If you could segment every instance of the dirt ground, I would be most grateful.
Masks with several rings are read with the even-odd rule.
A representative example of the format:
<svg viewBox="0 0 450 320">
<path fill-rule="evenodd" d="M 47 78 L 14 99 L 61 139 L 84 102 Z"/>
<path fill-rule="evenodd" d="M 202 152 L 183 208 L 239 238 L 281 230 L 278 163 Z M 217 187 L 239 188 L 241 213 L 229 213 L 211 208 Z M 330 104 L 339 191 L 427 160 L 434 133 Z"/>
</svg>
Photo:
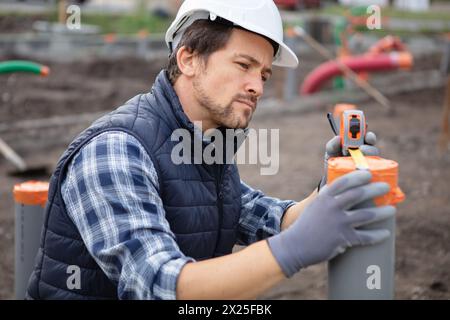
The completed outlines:
<svg viewBox="0 0 450 320">
<path fill-rule="evenodd" d="M 397 220 L 396 257 L 396 299 L 450 299 L 450 172 L 450 153 L 440 157 L 437 152 L 437 142 L 440 129 L 444 89 L 440 88 L 393 96 L 389 97 L 396 110 L 396 115 L 387 117 L 374 102 L 368 102 L 358 105 L 366 114 L 369 126 L 378 136 L 378 143 L 383 157 L 398 161 L 400 165 L 399 183 L 406 196 L 406 201 L 399 205 Z M 5 122 L 103 110 L 111 110 L 139 92 L 148 91 L 162 64 L 150 64 L 134 59 L 125 59 L 121 61 L 102 61 L 52 65 L 52 75 L 45 79 L 28 75 L 0 76 L 0 122 Z M 246 182 L 270 195 L 288 199 L 301 200 L 315 188 L 322 173 L 322 157 L 325 143 L 332 135 L 323 110 L 304 113 L 272 116 L 268 118 L 256 117 L 250 126 L 255 128 L 280 129 L 280 163 L 278 175 L 261 177 L 258 165 L 241 165 L 241 176 Z M 13 185 L 28 179 L 48 179 L 48 175 L 25 177 L 8 176 L 11 166 L 0 156 L 0 299 L 13 298 L 14 246 L 14 204 L 11 194 Z M 326 299 L 326 264 L 321 264 L 302 271 L 291 279 L 285 281 L 260 298 L 276 299 Z M 26 155 L 26 160 L 31 163 L 44 160 L 53 166 L 64 149 L 58 148 L 37 154 Z M 276 86 L 270 85 L 267 91 L 268 96 L 278 95 Z"/>
</svg>

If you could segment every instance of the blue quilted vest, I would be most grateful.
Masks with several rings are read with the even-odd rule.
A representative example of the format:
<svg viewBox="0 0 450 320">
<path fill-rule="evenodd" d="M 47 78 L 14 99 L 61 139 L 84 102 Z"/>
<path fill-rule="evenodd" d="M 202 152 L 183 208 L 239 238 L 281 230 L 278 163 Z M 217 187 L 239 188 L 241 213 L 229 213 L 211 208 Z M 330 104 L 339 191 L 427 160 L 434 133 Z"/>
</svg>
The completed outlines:
<svg viewBox="0 0 450 320">
<path fill-rule="evenodd" d="M 138 95 L 114 111 L 97 120 L 71 143 L 59 161 L 51 178 L 44 226 L 42 233 L 40 247 L 36 260 L 36 265 L 29 282 L 27 297 L 31 299 L 117 299 L 117 284 L 109 280 L 88 252 L 82 240 L 77 228 L 67 214 L 61 194 L 61 186 L 71 160 L 83 146 L 96 136 L 106 131 L 123 131 L 132 135 L 140 141 L 152 159 L 158 175 L 159 191 L 170 227 L 176 236 L 176 240 L 183 253 L 198 260 L 206 259 L 231 253 L 232 248 L 236 241 L 241 199 L 239 175 L 236 164 L 195 164 L 194 160 L 190 163 L 174 164 L 171 158 L 172 149 L 178 142 L 171 139 L 172 132 L 179 128 L 187 129 L 192 137 L 191 144 L 198 138 L 194 133 L 194 127 L 183 111 L 176 94 L 164 70 L 158 76 L 150 93 Z M 80 267 L 81 281 L 81 289 L 68 289 L 67 280 L 71 274 L 68 268 L 73 265 Z M 200 139 L 203 150 L 208 144 Z M 237 146 L 233 139 L 235 151 Z"/>
</svg>

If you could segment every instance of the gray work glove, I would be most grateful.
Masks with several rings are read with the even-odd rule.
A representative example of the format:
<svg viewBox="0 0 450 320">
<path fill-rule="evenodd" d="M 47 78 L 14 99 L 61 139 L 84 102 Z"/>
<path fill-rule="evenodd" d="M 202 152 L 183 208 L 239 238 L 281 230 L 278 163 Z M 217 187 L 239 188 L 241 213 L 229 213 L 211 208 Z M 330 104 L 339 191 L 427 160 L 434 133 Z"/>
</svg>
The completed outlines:
<svg viewBox="0 0 450 320">
<path fill-rule="evenodd" d="M 372 175 L 369 171 L 354 171 L 342 176 L 323 188 L 318 195 L 304 210 L 296 221 L 285 230 L 267 240 L 270 248 L 276 260 L 287 277 L 310 265 L 331 259 L 351 246 L 375 244 L 388 238 L 390 234 L 389 230 L 384 229 L 362 230 L 357 229 L 358 227 L 389 218 L 395 214 L 396 208 L 392 206 L 376 207 L 372 205 L 366 208 L 355 209 L 354 207 L 364 202 L 369 204 L 371 199 L 386 194 L 389 190 L 389 185 L 381 182 L 375 183 L 369 183 Z"/>
<path fill-rule="evenodd" d="M 340 136 L 335 136 L 327 142 L 326 147 L 326 151 L 324 157 L 324 174 L 319 184 L 319 191 L 327 182 L 328 160 L 333 157 L 338 157 L 343 156 L 340 141 Z M 368 131 L 365 136 L 365 143 L 359 148 L 365 156 L 379 156 L 379 149 L 375 146 L 376 142 L 376 137 L 375 133 Z"/>
</svg>

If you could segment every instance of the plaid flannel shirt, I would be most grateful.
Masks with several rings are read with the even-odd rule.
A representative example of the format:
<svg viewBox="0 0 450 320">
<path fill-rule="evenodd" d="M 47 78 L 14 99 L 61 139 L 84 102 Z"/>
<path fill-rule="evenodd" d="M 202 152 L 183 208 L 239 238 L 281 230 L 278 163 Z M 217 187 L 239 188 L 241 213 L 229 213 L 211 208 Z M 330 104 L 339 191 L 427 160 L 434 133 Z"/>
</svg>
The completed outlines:
<svg viewBox="0 0 450 320">
<path fill-rule="evenodd" d="M 157 174 L 150 157 L 142 145 L 131 135 L 117 130 L 100 134 L 83 147 L 72 159 L 62 185 L 61 192 L 68 214 L 78 229 L 89 252 L 104 272 L 118 287 L 118 298 L 123 299 L 175 299 L 177 279 L 183 266 L 195 260 L 184 255 L 179 248 L 166 218 L 162 200 L 159 195 L 159 184 Z M 296 203 L 265 196 L 261 191 L 253 189 L 241 181 L 242 202 L 238 230 L 238 244 L 247 245 L 279 233 L 282 216 L 286 209 Z"/>
</svg>

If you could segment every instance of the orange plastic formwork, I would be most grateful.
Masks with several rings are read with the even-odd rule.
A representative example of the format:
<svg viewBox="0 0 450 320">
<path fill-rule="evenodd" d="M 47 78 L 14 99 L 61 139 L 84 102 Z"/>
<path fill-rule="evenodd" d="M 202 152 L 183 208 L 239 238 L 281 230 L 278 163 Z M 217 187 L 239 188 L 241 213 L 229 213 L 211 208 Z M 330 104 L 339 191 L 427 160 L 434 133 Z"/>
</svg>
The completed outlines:
<svg viewBox="0 0 450 320">
<path fill-rule="evenodd" d="M 395 205 L 401 202 L 405 199 L 405 195 L 398 186 L 398 163 L 394 161 L 375 156 L 365 156 L 372 174 L 372 182 L 386 182 L 391 186 L 390 191 L 385 195 L 374 199 L 374 201 L 377 206 L 390 205 Z M 351 157 L 335 157 L 328 160 L 328 184 L 332 183 L 337 178 L 356 169 L 355 163 Z"/>
<path fill-rule="evenodd" d="M 33 180 L 21 183 L 15 185 L 13 190 L 14 198 L 15 202 L 19 204 L 35 206 L 40 206 L 44 207 L 47 201 L 49 184 L 48 182 L 36 181 Z"/>
</svg>

